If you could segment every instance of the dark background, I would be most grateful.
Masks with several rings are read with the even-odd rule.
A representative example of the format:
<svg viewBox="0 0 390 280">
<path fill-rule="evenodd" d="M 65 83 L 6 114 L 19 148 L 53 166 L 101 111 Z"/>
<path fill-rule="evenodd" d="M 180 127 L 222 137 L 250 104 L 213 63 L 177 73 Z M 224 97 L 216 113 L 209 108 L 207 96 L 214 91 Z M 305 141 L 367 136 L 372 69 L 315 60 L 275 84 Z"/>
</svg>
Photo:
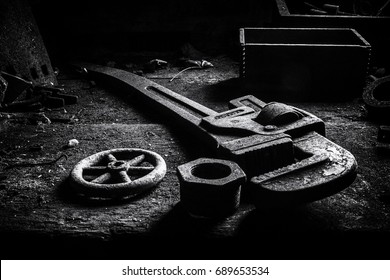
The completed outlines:
<svg viewBox="0 0 390 280">
<path fill-rule="evenodd" d="M 82 139 L 79 148 L 68 151 L 72 155 L 62 168 L 56 167 L 57 178 L 44 169 L 31 171 L 31 182 L 39 181 L 38 192 L 28 184 L 11 184 L 27 174 L 23 169 L 13 171 L 10 185 L 5 186 L 4 223 L 12 229 L 4 240 L 11 238 L 20 243 L 11 252 L 14 257 L 26 256 L 39 257 L 43 247 L 52 247 L 56 258 L 83 258 L 81 251 L 89 258 L 165 258 L 171 255 L 188 258 L 209 257 L 243 259 L 255 256 L 265 258 L 366 258 L 370 259 L 388 255 L 389 213 L 388 175 L 389 157 L 376 152 L 376 125 L 365 119 L 361 102 L 334 104 L 301 104 L 297 106 L 323 118 L 327 126 L 327 137 L 353 153 L 359 164 L 359 174 L 355 183 L 344 192 L 295 211 L 278 212 L 267 215 L 243 212 L 221 225 L 193 223 L 177 208 L 157 210 L 158 214 L 165 215 L 156 231 L 171 237 L 170 241 L 133 236 L 148 230 L 131 226 L 140 224 L 130 219 L 128 214 L 137 207 L 137 203 L 105 209 L 72 204 L 55 194 L 57 190 L 53 186 L 66 176 L 77 161 L 94 152 L 128 143 L 148 146 L 140 140 L 135 142 L 126 134 L 117 132 L 115 123 L 123 124 L 131 131 L 132 125 L 141 127 L 139 140 L 151 122 L 166 123 L 162 118 L 145 118 L 145 110 L 132 108 L 132 102 L 126 102 L 99 87 L 92 87 L 85 81 L 64 76 L 60 80 L 70 92 L 78 94 L 80 98 L 77 105 L 66 107 L 70 115 L 80 113 L 78 124 L 68 126 L 60 123 L 52 123 L 48 130 L 32 140 L 46 145 L 42 152 L 49 155 L 58 153 L 58 146 L 72 137 Z M 30 0 L 33 12 L 53 65 L 57 66 L 74 59 L 104 63 L 120 61 L 123 57 L 136 62 L 138 54 L 157 53 L 164 59 L 163 53 L 179 53 L 186 44 L 214 58 L 216 67 L 204 72 L 189 72 L 174 84 L 162 79 L 158 82 L 210 107 L 214 105 L 225 106 L 229 98 L 226 92 L 234 89 L 226 80 L 238 77 L 238 63 L 217 59 L 219 54 L 227 54 L 238 61 L 240 53 L 238 31 L 240 27 L 273 26 L 275 0 L 246 0 L 182 1 L 178 0 L 122 1 L 66 1 Z M 190 159 L 190 155 L 181 150 L 191 146 L 178 141 L 172 143 L 172 137 L 157 130 L 163 137 L 157 141 L 156 149 L 179 151 L 178 155 L 169 157 L 171 170 L 170 177 L 153 195 L 158 199 L 164 198 L 159 191 L 171 190 L 175 195 L 173 202 L 178 200 L 174 167 Z M 35 126 L 23 124 L 11 126 L 16 133 L 2 135 L 13 139 L 8 142 L 19 140 L 21 148 L 12 148 L 9 157 L 15 157 L 23 153 L 39 160 L 42 156 L 27 152 L 31 144 L 22 137 L 35 134 Z M 242 242 L 229 238 L 212 238 L 195 242 L 198 232 L 237 234 Z M 87 134 L 85 127 L 105 127 L 107 134 L 91 129 Z M 117 242 L 102 245 L 101 240 L 108 236 Z M 39 223 L 31 218 L 33 210 L 38 211 Z M 153 220 L 161 217 L 148 217 L 148 213 L 132 212 Z M 180 69 L 172 68 L 167 74 L 177 73 Z M 212 77 L 218 84 L 208 84 Z M 124 221 L 115 219 L 127 215 Z M 12 221 L 21 219 L 20 225 Z M 140 252 L 133 254 L 135 246 Z M 74 238 L 77 242 L 66 243 Z M 195 79 L 204 74 L 204 79 Z M 186 81 L 198 81 L 191 84 Z M 179 134 L 172 130 L 172 135 Z"/>
<path fill-rule="evenodd" d="M 186 1 L 177 0 L 161 1 L 157 0 L 139 1 L 121 1 L 117 0 L 109 1 L 65 1 L 31 0 L 31 5 L 47 49 L 54 63 L 58 60 L 80 57 L 92 59 L 108 51 L 113 52 L 150 51 L 178 51 L 183 44 L 189 43 L 197 49 L 211 55 L 226 53 L 233 55 L 238 55 L 239 49 L 238 31 L 240 27 L 253 26 L 267 26 L 271 20 L 271 8 L 274 2 L 267 0 L 263 1 L 247 0 L 242 1 L 230 0 L 208 0 Z"/>
</svg>

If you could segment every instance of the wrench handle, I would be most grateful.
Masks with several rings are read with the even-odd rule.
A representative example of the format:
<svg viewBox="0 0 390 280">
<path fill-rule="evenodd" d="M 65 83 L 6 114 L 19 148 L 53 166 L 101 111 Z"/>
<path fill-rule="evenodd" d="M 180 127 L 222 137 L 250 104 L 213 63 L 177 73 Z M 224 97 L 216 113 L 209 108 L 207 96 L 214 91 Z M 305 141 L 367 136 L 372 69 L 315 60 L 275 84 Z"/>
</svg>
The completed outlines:
<svg viewBox="0 0 390 280">
<path fill-rule="evenodd" d="M 112 85 L 120 85 L 127 89 L 131 89 L 144 99 L 146 99 L 161 110 L 177 116 L 181 119 L 198 127 L 202 118 L 218 113 L 213 110 L 208 108 L 182 95 L 174 92 L 152 81 L 124 70 L 85 63 L 80 63 L 75 66 L 81 67 L 86 69 L 89 75 L 93 77 L 98 77 L 100 81 L 106 82 Z"/>
</svg>

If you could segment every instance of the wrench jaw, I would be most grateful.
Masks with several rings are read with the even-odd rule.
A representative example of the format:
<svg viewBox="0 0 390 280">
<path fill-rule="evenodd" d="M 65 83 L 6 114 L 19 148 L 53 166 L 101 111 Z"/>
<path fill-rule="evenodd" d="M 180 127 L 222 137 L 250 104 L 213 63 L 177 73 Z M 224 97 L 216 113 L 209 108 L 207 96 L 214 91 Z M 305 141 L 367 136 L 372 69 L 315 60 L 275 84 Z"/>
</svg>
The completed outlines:
<svg viewBox="0 0 390 280">
<path fill-rule="evenodd" d="M 354 157 L 351 153 L 317 133 L 313 132 L 294 141 L 295 148 L 301 149 L 313 155 L 295 163 L 273 171 L 252 177 L 248 187 L 250 195 L 257 208 L 290 207 L 299 204 L 309 203 L 332 195 L 341 191 L 353 183 L 357 174 L 357 163 Z"/>
<path fill-rule="evenodd" d="M 236 161 L 251 179 L 247 187 L 247 191 L 257 207 L 285 207 L 315 201 L 337 193 L 351 184 L 356 177 L 357 164 L 353 155 L 341 147 L 325 138 L 325 124 L 321 119 L 303 110 L 280 103 L 265 103 L 253 96 L 248 95 L 231 101 L 231 107 L 236 107 L 230 111 L 210 116 L 202 119 L 202 123 L 210 131 L 233 131 L 246 130 L 253 135 L 220 143 L 220 149 L 222 156 Z"/>
<path fill-rule="evenodd" d="M 248 177 L 267 172 L 294 163 L 294 154 L 293 143 L 290 136 L 283 134 L 279 134 L 271 136 L 265 136 L 256 134 L 249 136 L 224 142 L 220 144 L 217 150 L 219 157 L 229 159 L 238 163 L 240 167 L 244 170 Z"/>
<path fill-rule="evenodd" d="M 280 103 L 265 103 L 253 96 L 249 95 L 230 101 L 230 108 L 240 108 L 245 105 L 254 111 L 251 116 L 252 121 L 262 128 L 253 129 L 251 125 L 246 127 L 259 134 L 288 135 L 292 143 L 288 149 L 284 149 L 277 145 L 271 148 L 278 147 L 275 151 L 268 152 L 267 148 L 263 153 L 256 151 L 256 153 L 261 160 L 253 161 L 253 154 L 237 160 L 244 170 L 248 170 L 248 177 L 252 177 L 247 188 L 249 195 L 257 207 L 285 207 L 315 201 L 337 193 L 353 183 L 356 177 L 357 163 L 352 154 L 325 138 L 325 124 L 321 119 L 303 110 Z M 252 163 L 267 162 L 269 169 L 261 165 L 252 166 Z M 238 154 L 231 146 L 226 147 L 233 154 Z M 265 148 L 259 144 L 260 151 Z M 285 162 L 279 158 L 286 158 Z M 271 159 L 277 158 L 279 162 Z M 269 125 L 272 129 L 266 129 Z M 253 147 L 251 153 L 255 153 Z M 278 143 L 276 139 L 274 144 Z M 268 156 L 273 153 L 272 157 Z"/>
<path fill-rule="evenodd" d="M 237 162 L 246 173 L 248 177 L 254 176 L 268 172 L 292 164 L 300 159 L 296 154 L 298 149 L 294 149 L 294 138 L 300 135 L 304 135 L 311 131 L 317 131 L 321 134 L 325 134 L 325 127 L 322 120 L 302 110 L 280 103 L 265 103 L 253 96 L 245 96 L 230 102 L 235 107 L 230 110 L 205 117 L 200 121 L 200 127 L 209 132 L 214 138 L 217 144 L 218 156 L 222 158 L 226 158 Z"/>
</svg>

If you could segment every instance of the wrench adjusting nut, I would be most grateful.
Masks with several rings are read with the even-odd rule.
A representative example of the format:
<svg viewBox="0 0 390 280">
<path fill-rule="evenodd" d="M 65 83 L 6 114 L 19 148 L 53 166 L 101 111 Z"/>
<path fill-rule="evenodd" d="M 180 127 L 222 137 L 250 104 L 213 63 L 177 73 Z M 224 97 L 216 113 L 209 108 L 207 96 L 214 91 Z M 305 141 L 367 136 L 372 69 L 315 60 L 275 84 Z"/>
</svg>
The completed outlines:
<svg viewBox="0 0 390 280">
<path fill-rule="evenodd" d="M 177 174 L 180 184 L 180 199 L 185 209 L 194 217 L 220 217 L 232 214 L 238 209 L 240 202 L 241 187 L 246 181 L 246 176 L 242 169 L 234 162 L 226 160 L 207 158 L 200 158 L 177 167 Z"/>
</svg>

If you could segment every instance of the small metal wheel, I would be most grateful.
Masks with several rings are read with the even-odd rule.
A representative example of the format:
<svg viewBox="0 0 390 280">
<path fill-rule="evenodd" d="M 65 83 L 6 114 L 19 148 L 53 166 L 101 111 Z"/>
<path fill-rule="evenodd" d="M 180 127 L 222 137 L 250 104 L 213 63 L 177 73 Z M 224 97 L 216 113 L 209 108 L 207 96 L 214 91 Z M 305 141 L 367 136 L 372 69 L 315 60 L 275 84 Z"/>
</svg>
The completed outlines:
<svg viewBox="0 0 390 280">
<path fill-rule="evenodd" d="M 125 148 L 102 151 L 92 155 L 78 162 L 70 173 L 70 184 L 78 193 L 93 198 L 123 198 L 136 195 L 140 193 L 148 190 L 155 186 L 162 180 L 166 173 L 166 164 L 163 158 L 158 154 L 149 150 Z"/>
</svg>

